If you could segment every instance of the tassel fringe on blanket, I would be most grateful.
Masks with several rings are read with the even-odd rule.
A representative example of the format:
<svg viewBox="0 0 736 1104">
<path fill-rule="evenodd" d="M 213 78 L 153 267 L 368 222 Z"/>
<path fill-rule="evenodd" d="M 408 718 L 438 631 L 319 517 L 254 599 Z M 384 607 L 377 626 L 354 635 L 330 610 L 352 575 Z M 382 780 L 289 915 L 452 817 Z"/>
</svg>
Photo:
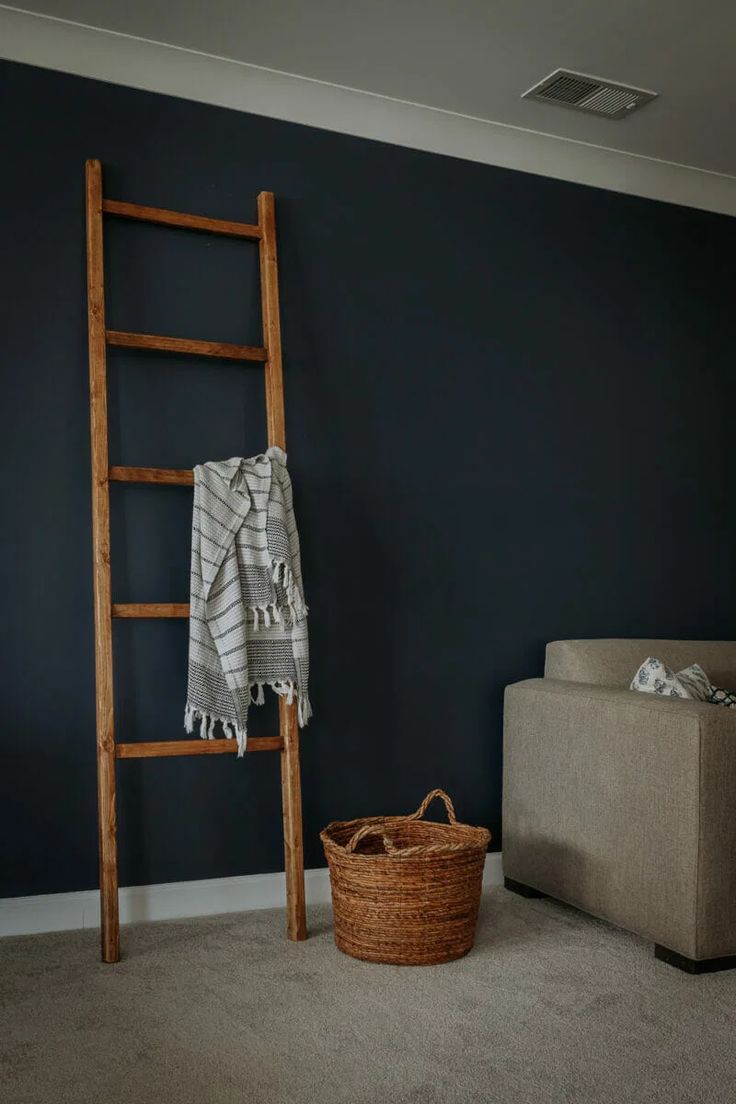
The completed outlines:
<svg viewBox="0 0 736 1104">
<path fill-rule="evenodd" d="M 239 757 L 246 751 L 248 707 L 265 703 L 264 686 L 268 686 L 290 704 L 296 700 L 299 726 L 305 727 L 312 713 L 308 693 L 309 653 L 298 535 L 294 518 L 291 485 L 284 452 L 275 446 L 253 458 L 211 462 L 194 468 L 188 692 L 183 726 L 191 734 L 198 727 L 202 739 L 213 739 L 218 722 L 225 737 L 237 739 Z"/>
</svg>

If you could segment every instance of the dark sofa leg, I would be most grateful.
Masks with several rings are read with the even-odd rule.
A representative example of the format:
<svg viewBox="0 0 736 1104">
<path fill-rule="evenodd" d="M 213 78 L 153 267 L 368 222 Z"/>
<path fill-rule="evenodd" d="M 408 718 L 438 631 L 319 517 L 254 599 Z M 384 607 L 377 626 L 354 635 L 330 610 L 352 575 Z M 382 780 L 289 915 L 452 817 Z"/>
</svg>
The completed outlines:
<svg viewBox="0 0 736 1104">
<path fill-rule="evenodd" d="M 532 887 L 505 876 L 504 881 L 504 888 L 520 896 L 527 898 L 543 898 L 547 895 Z"/>
<path fill-rule="evenodd" d="M 700 960 L 691 959 L 659 944 L 655 944 L 654 950 L 655 958 L 692 975 L 696 975 L 736 968 L 736 955 Z"/>
</svg>

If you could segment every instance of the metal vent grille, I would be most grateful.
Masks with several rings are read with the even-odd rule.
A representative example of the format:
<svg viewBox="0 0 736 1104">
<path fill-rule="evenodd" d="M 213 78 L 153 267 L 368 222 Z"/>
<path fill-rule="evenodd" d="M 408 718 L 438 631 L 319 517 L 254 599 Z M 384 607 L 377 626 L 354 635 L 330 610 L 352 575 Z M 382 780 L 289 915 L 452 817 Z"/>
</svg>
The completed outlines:
<svg viewBox="0 0 736 1104">
<path fill-rule="evenodd" d="M 523 98 L 534 99 L 613 119 L 624 118 L 656 97 L 657 93 L 570 71 L 558 69 L 524 93 Z"/>
</svg>

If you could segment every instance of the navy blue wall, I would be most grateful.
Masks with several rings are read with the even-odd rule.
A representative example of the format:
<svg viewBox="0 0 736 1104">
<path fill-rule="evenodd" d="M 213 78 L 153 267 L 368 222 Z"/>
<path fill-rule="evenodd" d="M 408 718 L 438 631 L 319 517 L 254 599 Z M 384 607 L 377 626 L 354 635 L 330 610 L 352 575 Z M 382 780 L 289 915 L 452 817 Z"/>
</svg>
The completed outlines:
<svg viewBox="0 0 736 1104">
<path fill-rule="evenodd" d="M 3 168 L 0 174 L 4 499 L 0 852 L 0 896 L 79 889 L 96 884 L 94 723 L 83 197 L 84 158 L 101 158 L 109 197 L 251 221 L 259 189 L 277 193 L 289 444 L 311 617 L 314 720 L 302 741 L 307 863 L 322 866 L 317 832 L 331 818 L 408 810 L 435 784 L 448 788 L 463 819 L 500 829 L 502 690 L 507 681 L 541 673 L 545 641 L 569 635 L 734 636 L 736 517 L 732 500 L 736 221 L 722 217 L 9 64 L 2 64 Z M 118 770 L 122 883 L 143 883 L 276 870 L 282 865 L 277 757 L 123 763 Z M 111 462 L 176 467 L 256 451 L 264 446 L 262 377 L 258 369 L 111 350 Z M 111 327 L 231 341 L 259 341 L 256 250 L 244 243 L 110 220 L 106 243 Z M 190 490 L 113 487 L 114 600 L 187 600 Z M 126 740 L 180 737 L 186 678 L 186 623 L 116 623 L 118 735 Z M 260 718 L 253 731 L 268 731 L 273 715 Z"/>
</svg>

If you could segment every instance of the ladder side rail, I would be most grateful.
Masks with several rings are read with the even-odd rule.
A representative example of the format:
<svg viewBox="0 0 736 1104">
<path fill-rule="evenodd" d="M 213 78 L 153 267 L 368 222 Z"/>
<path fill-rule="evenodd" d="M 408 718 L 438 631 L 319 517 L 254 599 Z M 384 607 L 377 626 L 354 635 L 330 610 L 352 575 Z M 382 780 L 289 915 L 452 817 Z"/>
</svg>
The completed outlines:
<svg viewBox="0 0 736 1104">
<path fill-rule="evenodd" d="M 86 221 L 91 457 L 96 707 L 96 734 L 102 960 L 107 963 L 118 962 L 120 957 L 116 815 L 116 764 L 114 727 L 110 547 L 110 518 L 108 472 L 108 436 L 102 198 L 102 172 L 99 160 L 88 160 L 86 164 Z"/>
<path fill-rule="evenodd" d="M 302 804 L 299 750 L 299 734 L 296 702 L 289 706 L 284 698 L 279 697 L 279 729 L 282 742 L 280 760 L 287 909 L 287 933 L 289 940 L 300 941 L 306 938 Z M 265 385 L 268 444 L 286 449 L 284 401 L 274 197 L 272 193 L 262 191 L 258 197 L 258 216 L 260 231 L 259 251 L 263 326 L 263 343 L 267 351 L 265 366 Z"/>
</svg>

